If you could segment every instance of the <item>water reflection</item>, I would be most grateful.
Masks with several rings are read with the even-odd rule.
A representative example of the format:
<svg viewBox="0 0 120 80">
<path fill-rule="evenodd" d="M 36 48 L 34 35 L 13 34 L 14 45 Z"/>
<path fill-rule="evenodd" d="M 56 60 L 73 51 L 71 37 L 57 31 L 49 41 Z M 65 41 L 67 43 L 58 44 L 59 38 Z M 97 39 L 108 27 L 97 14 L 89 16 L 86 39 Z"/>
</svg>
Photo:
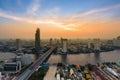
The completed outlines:
<svg viewBox="0 0 120 80">
<path fill-rule="evenodd" d="M 62 56 L 61 54 L 61 62 L 65 63 L 66 65 L 67 63 L 67 54 L 63 54 Z"/>
<path fill-rule="evenodd" d="M 100 53 L 94 53 L 94 59 L 95 63 L 97 63 L 101 62 L 100 59 Z"/>
<path fill-rule="evenodd" d="M 112 61 L 116 61 L 120 60 L 120 53 L 119 55 L 120 51 L 120 50 L 118 51 L 104 52 L 100 53 L 96 53 L 84 54 L 85 53 L 81 54 L 74 54 L 60 55 L 51 55 L 51 56 L 48 61 L 48 63 L 53 63 L 51 64 L 55 63 L 62 62 L 70 64 L 82 64 L 83 65 L 87 63 L 95 64 L 99 62 L 110 61 L 111 62 Z"/>
<path fill-rule="evenodd" d="M 90 54 L 86 54 L 85 58 L 86 62 L 86 63 L 90 63 L 91 61 L 90 57 L 91 55 Z"/>
</svg>

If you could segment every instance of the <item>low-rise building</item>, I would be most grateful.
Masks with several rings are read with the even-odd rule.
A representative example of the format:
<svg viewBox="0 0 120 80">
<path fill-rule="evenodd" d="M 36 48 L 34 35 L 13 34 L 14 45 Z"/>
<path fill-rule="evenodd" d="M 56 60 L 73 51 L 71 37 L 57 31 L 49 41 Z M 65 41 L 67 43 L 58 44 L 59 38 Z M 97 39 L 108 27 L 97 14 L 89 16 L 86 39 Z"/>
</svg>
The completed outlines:
<svg viewBox="0 0 120 80">
<path fill-rule="evenodd" d="M 21 69 L 21 62 L 19 61 L 15 62 L 5 62 L 4 65 L 4 69 L 3 73 L 7 73 L 7 74 L 11 73 L 15 73 L 20 71 Z"/>
</svg>

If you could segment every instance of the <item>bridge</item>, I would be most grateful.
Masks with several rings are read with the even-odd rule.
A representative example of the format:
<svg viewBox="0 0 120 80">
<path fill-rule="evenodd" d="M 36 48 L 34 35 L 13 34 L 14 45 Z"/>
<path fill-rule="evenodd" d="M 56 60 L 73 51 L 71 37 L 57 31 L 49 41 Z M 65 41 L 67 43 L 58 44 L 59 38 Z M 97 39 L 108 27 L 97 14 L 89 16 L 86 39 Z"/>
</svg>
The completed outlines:
<svg viewBox="0 0 120 80">
<path fill-rule="evenodd" d="M 49 57 L 56 48 L 57 47 L 51 47 L 50 49 L 37 59 L 33 64 L 20 75 L 15 79 L 20 80 L 28 80 L 30 77 L 36 70 L 40 65 L 41 64 Z"/>
</svg>

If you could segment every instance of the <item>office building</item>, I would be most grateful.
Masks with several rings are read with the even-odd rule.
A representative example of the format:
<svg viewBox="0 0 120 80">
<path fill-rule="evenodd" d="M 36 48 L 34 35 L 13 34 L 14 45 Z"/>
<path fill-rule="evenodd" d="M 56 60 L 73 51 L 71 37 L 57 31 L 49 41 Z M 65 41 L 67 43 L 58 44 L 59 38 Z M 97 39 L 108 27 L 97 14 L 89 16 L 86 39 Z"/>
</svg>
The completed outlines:
<svg viewBox="0 0 120 80">
<path fill-rule="evenodd" d="M 6 74 L 19 72 L 21 69 L 21 61 L 16 61 L 18 62 L 6 62 L 4 65 L 4 72 L 2 73 L 6 73 Z"/>
<path fill-rule="evenodd" d="M 28 55 L 24 55 L 22 56 L 21 57 L 21 62 L 23 66 L 31 64 L 32 60 L 31 62 L 31 57 Z"/>
<path fill-rule="evenodd" d="M 16 39 L 16 49 L 20 49 L 21 47 L 21 40 L 20 39 Z"/>
<path fill-rule="evenodd" d="M 89 50 L 90 49 L 94 49 L 94 43 L 89 42 L 88 45 Z"/>
<path fill-rule="evenodd" d="M 119 36 L 115 39 L 113 39 L 113 46 L 118 47 L 120 48 L 120 36 Z"/>
<path fill-rule="evenodd" d="M 100 51 L 101 44 L 100 39 L 93 39 L 94 46 L 94 50 L 96 50 Z"/>
<path fill-rule="evenodd" d="M 35 48 L 36 52 L 39 52 L 40 50 L 40 29 L 38 27 L 35 34 Z"/>
<path fill-rule="evenodd" d="M 56 47 L 57 46 L 58 48 L 59 44 L 59 39 L 57 39 Z"/>
<path fill-rule="evenodd" d="M 53 40 L 54 39 L 50 38 L 50 46 L 54 45 L 53 44 Z"/>
<path fill-rule="evenodd" d="M 67 41 L 69 40 L 65 39 L 61 39 L 62 45 L 62 52 L 65 53 L 67 52 Z"/>
<path fill-rule="evenodd" d="M 108 40 L 107 43 L 108 46 L 113 46 L 113 40 Z"/>
<path fill-rule="evenodd" d="M 0 80 L 2 80 L 2 73 L 0 71 Z"/>
</svg>

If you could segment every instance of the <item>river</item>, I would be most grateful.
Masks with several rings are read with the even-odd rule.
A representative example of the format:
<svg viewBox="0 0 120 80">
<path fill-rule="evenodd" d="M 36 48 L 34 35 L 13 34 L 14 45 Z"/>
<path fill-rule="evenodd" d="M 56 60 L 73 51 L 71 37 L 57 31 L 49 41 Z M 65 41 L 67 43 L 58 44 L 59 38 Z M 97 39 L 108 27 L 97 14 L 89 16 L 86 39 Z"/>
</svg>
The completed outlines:
<svg viewBox="0 0 120 80">
<path fill-rule="evenodd" d="M 120 50 L 116 50 L 108 52 L 103 52 L 96 54 L 98 53 L 93 53 L 87 54 L 83 53 L 79 54 L 74 54 L 60 55 L 51 55 L 49 59 L 48 58 L 48 63 L 51 64 L 52 64 L 56 63 L 61 62 L 69 64 L 78 64 L 83 65 L 87 63 L 95 64 L 99 62 L 99 63 L 104 62 L 111 62 L 120 61 Z M 44 79 L 45 80 L 56 80 L 54 76 L 54 75 L 56 71 L 56 66 L 50 66 L 50 67 Z"/>
<path fill-rule="evenodd" d="M 48 60 L 47 63 L 51 64 L 57 64 L 58 62 L 62 62 L 68 64 L 78 64 L 83 65 L 87 63 L 95 64 L 99 62 L 99 63 L 104 62 L 111 62 L 120 61 L 120 50 L 113 50 L 115 51 L 106 52 L 102 52 L 98 54 L 93 53 L 87 54 L 83 53 L 77 54 L 72 54 L 62 55 L 58 55 L 52 54 Z M 49 69 L 45 77 L 44 76 L 44 80 L 56 80 L 54 76 L 54 75 L 56 71 L 56 66 L 52 66 L 52 65 L 49 67 Z M 7 60 L 15 56 L 17 55 L 15 53 L 11 53 L 7 52 L 7 53 L 0 52 L 0 60 Z M 27 54 L 31 56 L 33 62 L 35 59 L 35 55 L 33 54 Z"/>
</svg>

